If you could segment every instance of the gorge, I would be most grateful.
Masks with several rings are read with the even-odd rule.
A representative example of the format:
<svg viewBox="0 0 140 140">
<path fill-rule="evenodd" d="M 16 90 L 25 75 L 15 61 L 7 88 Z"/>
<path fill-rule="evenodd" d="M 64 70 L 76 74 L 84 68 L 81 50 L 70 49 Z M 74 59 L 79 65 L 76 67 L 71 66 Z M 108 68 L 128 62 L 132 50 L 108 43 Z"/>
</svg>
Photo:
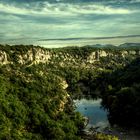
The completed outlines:
<svg viewBox="0 0 140 140">
<path fill-rule="evenodd" d="M 127 47 L 115 48 L 108 47 L 102 48 L 94 48 L 90 46 L 78 47 L 71 47 L 52 49 L 47 49 L 30 45 L 26 46 L 22 45 L 17 45 L 13 46 L 7 45 L 0 45 L 0 113 L 1 111 L 0 119 L 1 123 L 0 128 L 1 134 L 0 139 L 37 139 L 62 140 L 67 139 L 71 140 L 74 139 L 78 140 L 82 139 L 81 132 L 84 126 L 84 120 L 82 115 L 74 110 L 73 100 L 83 98 L 81 97 L 96 99 L 101 97 L 103 107 L 109 112 L 108 116 L 110 124 L 112 125 L 116 124 L 122 127 L 140 128 L 139 124 L 140 110 L 139 106 L 140 102 L 140 98 L 139 94 L 140 88 L 140 84 L 139 80 L 140 76 L 140 51 L 139 47 L 133 47 L 125 48 Z M 102 134 L 92 135 L 95 140 L 108 139 L 116 140 L 118 138 Z"/>
</svg>

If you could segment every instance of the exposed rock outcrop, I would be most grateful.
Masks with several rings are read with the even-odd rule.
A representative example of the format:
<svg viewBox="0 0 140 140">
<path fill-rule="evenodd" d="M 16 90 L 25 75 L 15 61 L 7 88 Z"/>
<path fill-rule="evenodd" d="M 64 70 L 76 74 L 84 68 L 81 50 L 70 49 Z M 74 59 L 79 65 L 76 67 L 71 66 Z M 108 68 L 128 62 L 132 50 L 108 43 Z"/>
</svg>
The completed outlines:
<svg viewBox="0 0 140 140">
<path fill-rule="evenodd" d="M 8 61 L 6 52 L 0 50 L 0 64 L 8 64 L 9 62 Z"/>
<path fill-rule="evenodd" d="M 71 65 L 78 66 L 89 67 L 89 64 L 93 64 L 96 62 L 100 61 L 100 59 L 105 58 L 116 58 L 114 59 L 121 58 L 126 58 L 129 56 L 131 56 L 136 57 L 140 55 L 140 50 L 120 50 L 116 49 L 116 50 L 101 49 L 97 49 L 92 51 L 84 56 L 80 54 L 79 56 L 78 54 L 74 55 L 72 54 L 67 51 L 63 52 L 64 51 L 60 50 L 56 52 L 54 50 L 50 49 L 46 49 L 38 47 L 31 47 L 33 48 L 28 48 L 28 50 L 24 52 L 25 51 L 21 51 L 11 50 L 9 54 L 8 51 L 0 50 L 0 64 L 4 64 L 3 65 L 11 63 L 17 63 L 23 65 L 29 65 L 42 63 L 59 64 L 60 66 Z"/>
</svg>

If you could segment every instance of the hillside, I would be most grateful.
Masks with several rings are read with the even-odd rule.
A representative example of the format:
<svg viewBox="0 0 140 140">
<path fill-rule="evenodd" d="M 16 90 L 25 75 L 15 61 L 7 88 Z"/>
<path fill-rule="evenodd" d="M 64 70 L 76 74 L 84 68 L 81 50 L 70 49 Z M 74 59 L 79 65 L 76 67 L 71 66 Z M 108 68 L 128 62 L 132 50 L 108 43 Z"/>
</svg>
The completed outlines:
<svg viewBox="0 0 140 140">
<path fill-rule="evenodd" d="M 127 87 L 132 88 L 131 85 L 136 87 L 136 84 L 139 88 L 139 80 L 136 81 L 136 77 L 139 76 L 139 65 L 140 49 L 138 48 L 96 48 L 85 46 L 80 48 L 76 47 L 72 47 L 56 49 L 47 49 L 39 47 L 18 45 L 19 46 L 0 45 L 0 123 L 0 139 L 31 139 L 66 140 L 81 139 L 81 133 L 80 133 L 84 126 L 84 119 L 79 113 L 75 112 L 72 100 L 74 98 L 79 98 L 89 95 L 93 98 L 102 98 L 103 100 L 104 107 L 109 108 L 111 115 L 113 110 L 111 110 L 112 104 L 108 104 L 107 99 L 118 95 L 119 90 Z M 130 65 L 134 65 L 134 69 L 128 69 Z M 139 93 L 134 96 L 139 98 Z M 140 109 L 137 106 L 135 112 Z M 128 114 L 133 112 L 128 110 Z M 131 83 L 125 82 L 131 80 Z M 118 108 L 114 111 L 118 112 Z M 138 117 L 139 113 L 135 116 Z M 120 120 L 119 116 L 116 117 Z M 133 108 L 133 104 L 130 108 Z M 104 135 L 100 137 L 105 137 Z M 101 139 L 97 136 L 99 140 Z M 123 109 L 119 111 L 123 111 Z"/>
<path fill-rule="evenodd" d="M 42 63 L 45 64 L 55 64 L 62 66 L 66 66 L 67 64 L 72 65 L 75 67 L 80 65 L 82 68 L 82 66 L 87 68 L 92 67 L 96 65 L 96 61 L 99 65 L 101 62 L 113 61 L 111 62 L 121 63 L 121 61 L 129 59 L 131 56 L 131 59 L 136 57 L 140 55 L 140 51 L 139 48 L 116 48 L 110 48 L 112 47 L 106 48 L 95 48 L 88 46 L 80 47 L 70 47 L 54 49 L 47 49 L 39 47 L 18 45 L 16 46 L 3 45 L 5 46 L 0 45 L 0 63 L 3 64 L 11 64 L 30 65 Z"/>
</svg>

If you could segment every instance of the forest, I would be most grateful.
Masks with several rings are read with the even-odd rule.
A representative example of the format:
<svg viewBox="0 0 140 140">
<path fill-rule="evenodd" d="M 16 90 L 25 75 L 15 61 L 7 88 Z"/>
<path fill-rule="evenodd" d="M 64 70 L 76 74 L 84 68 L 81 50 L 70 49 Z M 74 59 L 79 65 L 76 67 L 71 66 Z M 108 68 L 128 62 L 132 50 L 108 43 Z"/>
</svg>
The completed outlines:
<svg viewBox="0 0 140 140">
<path fill-rule="evenodd" d="M 102 104 L 104 108 L 108 110 L 108 117 L 111 124 L 116 124 L 125 127 L 134 127 L 138 129 L 140 128 L 140 120 L 139 122 L 140 114 L 140 73 L 140 56 L 136 53 L 135 57 L 131 54 L 126 57 L 101 57 L 98 61 L 95 61 L 92 65 L 86 61 L 87 56 L 99 49 L 86 46 L 79 48 L 73 47 L 54 49 L 47 49 L 39 47 L 19 45 L 20 46 L 0 45 L 0 56 L 4 51 L 7 55 L 7 60 L 11 63 L 3 64 L 3 57 L 0 66 L 0 139 L 5 140 L 14 140 L 16 139 L 21 140 L 25 139 L 30 140 L 30 139 L 41 140 L 79 140 L 83 139 L 81 131 L 84 127 L 84 118 L 80 113 L 76 112 L 73 103 L 73 99 L 82 98 L 102 98 Z M 23 64 L 19 64 L 19 54 L 26 54 L 30 49 L 34 49 L 34 58 L 36 48 L 48 51 L 56 55 L 59 53 L 67 53 L 75 58 L 80 55 L 80 61 L 77 62 L 76 65 L 67 63 L 61 58 L 61 61 L 66 65 L 59 65 L 59 59 L 53 59 L 48 62 L 35 64 L 31 62 Z M 94 135 L 94 140 L 117 140 L 117 138 L 102 134 Z M 120 55 L 121 51 L 127 51 L 127 48 L 105 48 L 105 50 L 114 54 L 118 53 Z M 80 63 L 77 68 L 77 63 L 85 60 L 86 67 L 82 67 Z M 138 52 L 140 48 L 129 48 L 128 51 L 133 50 Z M 64 88 L 65 85 L 69 85 L 68 86 Z"/>
</svg>

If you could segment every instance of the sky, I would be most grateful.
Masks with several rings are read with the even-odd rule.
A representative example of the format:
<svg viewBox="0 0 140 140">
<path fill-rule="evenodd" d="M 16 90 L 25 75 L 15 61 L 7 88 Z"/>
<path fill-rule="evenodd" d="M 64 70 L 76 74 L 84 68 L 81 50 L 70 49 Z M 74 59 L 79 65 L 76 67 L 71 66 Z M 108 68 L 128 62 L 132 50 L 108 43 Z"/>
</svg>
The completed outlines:
<svg viewBox="0 0 140 140">
<path fill-rule="evenodd" d="M 0 0 L 0 43 L 5 44 L 5 43 L 10 44 L 31 44 L 44 45 L 46 48 L 48 43 L 63 44 L 64 46 L 63 42 L 70 44 L 72 43 L 60 40 L 59 42 L 55 40 L 50 42 L 42 40 L 49 39 L 74 38 L 83 38 L 106 37 L 116 37 L 118 43 L 124 43 L 129 41 L 134 42 L 140 42 L 140 36 L 130 38 L 131 35 L 140 35 L 140 0 Z M 97 43 L 94 41 L 90 40 L 90 42 L 86 40 L 82 41 L 88 43 Z M 115 36 L 125 36 L 125 38 L 119 39 Z M 115 41 L 109 38 L 108 41 L 113 44 Z M 102 41 L 106 42 L 108 40 L 101 40 L 96 42 Z M 126 37 L 129 36 L 129 38 Z"/>
</svg>

